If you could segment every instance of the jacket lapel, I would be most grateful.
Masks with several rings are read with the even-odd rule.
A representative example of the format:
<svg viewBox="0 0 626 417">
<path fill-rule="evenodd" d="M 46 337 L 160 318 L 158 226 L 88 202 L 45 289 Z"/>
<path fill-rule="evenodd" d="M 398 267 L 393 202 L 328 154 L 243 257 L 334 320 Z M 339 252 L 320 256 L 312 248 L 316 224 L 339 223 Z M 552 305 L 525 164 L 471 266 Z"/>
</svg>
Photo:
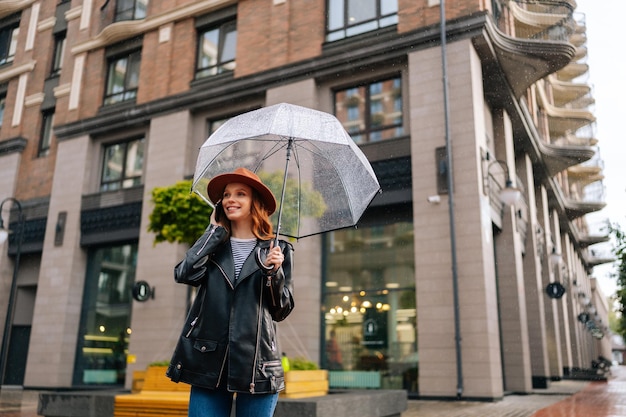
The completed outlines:
<svg viewBox="0 0 626 417">
<path fill-rule="evenodd" d="M 235 272 L 234 263 L 232 255 L 232 250 L 230 240 L 227 240 L 222 253 L 217 261 L 220 266 L 227 275 L 227 278 L 230 282 L 233 287 L 235 283 L 234 280 L 234 276 Z"/>
<path fill-rule="evenodd" d="M 245 261 L 243 265 L 236 284 L 237 285 L 243 280 L 247 278 L 258 270 L 260 269 L 257 264 L 255 259 L 258 248 L 269 248 L 269 243 L 262 241 L 258 241 L 255 247 Z M 234 271 L 234 265 L 233 268 Z"/>
</svg>

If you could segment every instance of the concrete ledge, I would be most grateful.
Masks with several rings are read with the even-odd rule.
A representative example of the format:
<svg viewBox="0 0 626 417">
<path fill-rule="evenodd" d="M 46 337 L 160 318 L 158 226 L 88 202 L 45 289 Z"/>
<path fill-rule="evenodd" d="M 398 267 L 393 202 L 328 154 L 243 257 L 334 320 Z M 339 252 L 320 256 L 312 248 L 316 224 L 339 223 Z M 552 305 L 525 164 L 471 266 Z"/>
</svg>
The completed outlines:
<svg viewBox="0 0 626 417">
<path fill-rule="evenodd" d="M 61 392 L 41 392 L 39 396 L 37 413 L 46 417 L 113 417 L 115 396 L 126 392 L 124 391 L 63 391 Z"/>
<path fill-rule="evenodd" d="M 274 417 L 334 417 L 338 416 L 347 417 L 400 417 L 402 412 L 407 410 L 407 393 L 403 390 L 357 390 L 355 391 L 340 391 L 332 392 L 325 396 L 296 399 L 279 398 Z M 129 393 L 125 391 L 67 391 L 63 392 L 43 392 L 39 394 L 38 414 L 47 417 L 113 417 L 114 413 L 115 396 Z"/>
<path fill-rule="evenodd" d="M 358 390 L 354 391 L 333 391 L 325 396 L 300 399 L 279 399 L 274 417 L 334 417 L 338 416 L 347 417 L 400 417 L 402 412 L 407 410 L 407 392 L 403 390 Z"/>
</svg>

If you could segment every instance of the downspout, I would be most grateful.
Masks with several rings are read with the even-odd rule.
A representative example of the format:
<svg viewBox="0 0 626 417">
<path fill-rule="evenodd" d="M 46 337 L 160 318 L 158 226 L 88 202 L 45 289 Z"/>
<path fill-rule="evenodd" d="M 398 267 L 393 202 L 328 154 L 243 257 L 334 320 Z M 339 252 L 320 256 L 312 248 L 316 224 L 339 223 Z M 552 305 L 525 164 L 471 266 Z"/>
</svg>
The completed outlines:
<svg viewBox="0 0 626 417">
<path fill-rule="evenodd" d="M 446 43 L 446 23 L 445 0 L 440 0 L 440 34 L 442 65 L 443 97 L 444 105 L 444 121 L 445 139 L 447 154 L 447 182 L 448 192 L 450 236 L 453 288 L 454 317 L 455 331 L 456 364 L 457 372 L 457 399 L 461 399 L 463 392 L 463 374 L 461 342 L 459 297 L 457 257 L 456 250 L 456 236 L 454 210 L 454 203 L 453 164 L 451 140 L 450 136 L 448 79 L 447 70 Z"/>
</svg>

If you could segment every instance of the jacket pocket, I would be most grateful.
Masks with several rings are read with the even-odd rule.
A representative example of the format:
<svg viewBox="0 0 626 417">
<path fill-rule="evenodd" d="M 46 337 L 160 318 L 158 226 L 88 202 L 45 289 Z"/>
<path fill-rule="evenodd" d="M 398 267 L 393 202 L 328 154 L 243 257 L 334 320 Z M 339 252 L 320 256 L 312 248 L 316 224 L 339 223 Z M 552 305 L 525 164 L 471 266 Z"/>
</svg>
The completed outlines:
<svg viewBox="0 0 626 417">
<path fill-rule="evenodd" d="M 213 352 L 217 349 L 218 343 L 210 340 L 196 339 L 193 345 L 193 348 L 197 351 L 202 353 Z"/>
</svg>

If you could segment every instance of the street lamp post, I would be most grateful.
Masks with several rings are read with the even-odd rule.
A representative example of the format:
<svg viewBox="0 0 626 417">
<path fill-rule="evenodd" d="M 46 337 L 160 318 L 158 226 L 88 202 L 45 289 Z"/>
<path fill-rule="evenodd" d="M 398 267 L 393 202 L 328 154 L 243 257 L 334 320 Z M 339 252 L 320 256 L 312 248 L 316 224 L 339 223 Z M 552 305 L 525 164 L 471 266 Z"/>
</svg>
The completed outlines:
<svg viewBox="0 0 626 417">
<path fill-rule="evenodd" d="M 0 204 L 0 245 L 2 245 L 9 235 L 8 224 L 6 229 L 2 218 L 2 208 L 6 202 L 10 201 L 18 208 L 18 224 L 16 232 L 16 245 L 17 245 L 12 278 L 7 310 L 4 329 L 0 354 L 0 386 L 4 383 L 11 330 L 13 320 L 14 304 L 15 300 L 18 274 L 22 243 L 23 239 L 24 218 L 21 204 L 16 198 L 8 197 L 3 200 Z"/>
</svg>

